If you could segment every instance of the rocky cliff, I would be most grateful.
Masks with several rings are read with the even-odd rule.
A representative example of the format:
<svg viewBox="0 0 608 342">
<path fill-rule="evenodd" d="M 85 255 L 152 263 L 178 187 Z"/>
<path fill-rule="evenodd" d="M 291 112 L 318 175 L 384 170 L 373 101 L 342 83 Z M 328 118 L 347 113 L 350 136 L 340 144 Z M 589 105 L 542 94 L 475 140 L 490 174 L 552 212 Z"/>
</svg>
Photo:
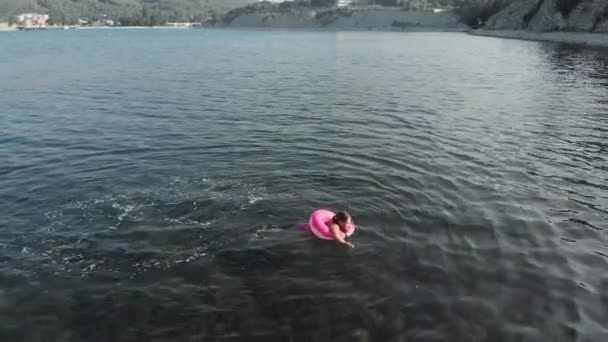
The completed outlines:
<svg viewBox="0 0 608 342">
<path fill-rule="evenodd" d="M 518 0 L 491 17 L 486 24 L 486 29 L 499 30 L 527 30 L 537 32 L 566 31 L 583 32 L 608 32 L 608 0 Z"/>
</svg>

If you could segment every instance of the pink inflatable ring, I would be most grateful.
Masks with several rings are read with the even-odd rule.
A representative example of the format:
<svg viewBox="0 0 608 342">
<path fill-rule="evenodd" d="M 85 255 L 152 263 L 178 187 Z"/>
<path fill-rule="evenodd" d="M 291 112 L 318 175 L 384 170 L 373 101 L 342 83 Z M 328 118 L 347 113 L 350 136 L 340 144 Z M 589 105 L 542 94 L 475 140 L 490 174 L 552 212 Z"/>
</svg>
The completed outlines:
<svg viewBox="0 0 608 342">
<path fill-rule="evenodd" d="M 335 213 L 324 209 L 320 209 L 313 212 L 310 217 L 309 221 L 309 225 L 310 229 L 318 238 L 328 240 L 334 240 L 334 237 L 329 226 L 331 223 Z M 356 226 L 351 222 L 346 228 L 346 233 L 340 231 L 341 237 L 343 238 L 351 236 L 354 232 Z"/>
</svg>

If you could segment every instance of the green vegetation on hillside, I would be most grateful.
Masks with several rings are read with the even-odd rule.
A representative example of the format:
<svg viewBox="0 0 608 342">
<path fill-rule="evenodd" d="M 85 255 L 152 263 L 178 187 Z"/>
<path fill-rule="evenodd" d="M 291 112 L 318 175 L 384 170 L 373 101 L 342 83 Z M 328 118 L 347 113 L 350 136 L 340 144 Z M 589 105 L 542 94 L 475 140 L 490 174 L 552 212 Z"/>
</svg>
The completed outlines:
<svg viewBox="0 0 608 342">
<path fill-rule="evenodd" d="M 49 14 L 51 23 L 64 24 L 74 24 L 78 22 L 78 18 L 86 18 L 91 21 L 106 17 L 124 25 L 157 25 L 167 22 L 201 21 L 206 18 L 223 14 L 231 9 L 247 5 L 257 0 L 0 0 L 0 21 L 12 21 L 17 14 L 29 12 L 36 12 Z"/>
<path fill-rule="evenodd" d="M 26 12 L 36 12 L 49 14 L 51 18 L 49 22 L 64 25 L 77 23 L 79 18 L 85 18 L 91 21 L 103 18 L 111 19 L 122 25 L 145 26 L 158 25 L 168 22 L 199 22 L 213 18 L 212 23 L 220 16 L 226 25 L 240 15 L 259 11 L 289 11 L 295 8 L 309 7 L 334 7 L 338 0 L 299 0 L 280 3 L 260 2 L 253 0 L 0 0 L 0 21 L 11 21 L 15 15 Z M 462 22 L 474 27 L 486 21 L 489 17 L 515 0 L 376 0 L 369 3 L 381 6 L 390 6 L 401 7 L 405 10 L 428 10 L 434 8 L 455 8 L 455 12 L 460 16 Z M 579 0 L 558 0 L 558 6 L 568 13 Z M 323 21 L 332 21 L 331 14 L 340 15 L 331 11 Z"/>
<path fill-rule="evenodd" d="M 435 8 L 453 8 L 455 12 L 460 18 L 462 22 L 472 27 L 476 27 L 484 23 L 491 16 L 511 3 L 516 0 L 376 0 L 367 2 L 378 6 L 400 7 L 406 10 L 431 10 Z M 335 6 L 338 0 L 297 0 L 282 3 L 260 2 L 247 6 L 229 11 L 223 18 L 223 22 L 227 24 L 242 15 L 258 12 L 277 12 L 288 11 L 299 8 L 322 7 L 326 8 Z M 318 18 L 323 25 L 332 22 L 339 15 L 348 15 L 350 12 L 346 10 L 336 10 L 318 13 Z M 577 0 L 559 0 L 562 1 L 579 1 Z"/>
</svg>

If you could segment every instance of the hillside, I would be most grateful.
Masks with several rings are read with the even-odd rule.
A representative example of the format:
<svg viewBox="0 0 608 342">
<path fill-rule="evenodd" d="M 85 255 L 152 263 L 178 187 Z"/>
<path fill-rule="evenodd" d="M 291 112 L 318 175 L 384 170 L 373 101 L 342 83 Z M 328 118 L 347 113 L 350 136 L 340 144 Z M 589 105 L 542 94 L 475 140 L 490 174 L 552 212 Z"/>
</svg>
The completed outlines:
<svg viewBox="0 0 608 342">
<path fill-rule="evenodd" d="M 185 21 L 198 22 L 211 17 L 217 18 L 224 17 L 221 22 L 226 22 L 226 18 L 235 18 L 246 12 L 266 12 L 270 5 L 272 13 L 280 13 L 282 23 L 278 26 L 289 26 L 291 19 L 285 13 L 290 11 L 300 17 L 300 9 L 330 9 L 336 5 L 337 0 L 305 0 L 287 1 L 283 3 L 261 3 L 256 0 L 0 0 L 0 21 L 11 21 L 15 15 L 26 12 L 36 12 L 49 14 L 51 18 L 50 23 L 63 24 L 75 24 L 79 18 L 98 19 L 105 15 L 109 18 L 124 25 L 144 26 L 161 24 L 165 22 L 181 22 Z M 356 0 L 359 7 L 372 3 L 382 7 L 390 7 L 412 12 L 406 16 L 393 13 L 389 16 L 397 22 L 418 23 L 431 23 L 435 19 L 425 12 L 437 8 L 455 8 L 454 13 L 461 22 L 473 27 L 515 0 Z M 356 14 L 367 16 L 360 21 L 362 24 L 369 20 L 376 22 L 382 17 L 387 17 L 385 12 L 371 12 L 365 15 L 361 11 Z M 296 26 L 316 26 L 320 23 L 300 23 L 305 19 L 299 18 Z M 251 22 L 251 17 L 239 22 Z M 420 21 L 411 16 L 421 15 Z M 322 27 L 329 18 L 323 18 Z M 238 9 L 225 16 L 228 11 Z M 444 15 L 440 22 L 448 17 Z"/>
<path fill-rule="evenodd" d="M 398 7 L 366 7 L 348 8 L 322 7 L 312 6 L 307 2 L 292 2 L 277 4 L 263 2 L 232 10 L 218 20 L 217 25 L 221 27 L 266 28 L 313 29 L 346 30 L 374 30 L 391 31 L 414 30 L 451 30 L 462 31 L 468 27 L 459 22 L 459 17 L 455 14 L 448 11 L 440 13 L 435 13 L 431 10 L 414 9 L 410 10 Z"/>
<path fill-rule="evenodd" d="M 298 0 L 283 3 L 260 2 L 229 11 L 218 24 L 222 26 L 239 27 L 270 27 L 305 28 L 402 30 L 404 29 L 440 29 L 461 30 L 467 25 L 471 27 L 477 27 L 491 16 L 515 0 L 378 0 L 372 1 L 358 0 L 353 8 L 335 8 L 336 0 Z M 438 13 L 433 12 L 439 8 L 444 10 L 453 9 Z M 368 6 L 374 2 L 376 6 Z"/>
<path fill-rule="evenodd" d="M 608 0 L 519 0 L 491 17 L 485 28 L 496 30 L 527 30 L 535 32 L 567 31 L 604 33 L 608 32 Z"/>
<path fill-rule="evenodd" d="M 21 13 L 34 11 L 49 14 L 52 22 L 62 24 L 74 24 L 81 17 L 92 19 L 100 18 L 105 14 L 109 18 L 120 22 L 124 25 L 156 25 L 168 21 L 198 21 L 213 15 L 220 15 L 232 9 L 250 4 L 257 0 L 0 0 L 0 21 L 10 21 L 13 16 Z"/>
</svg>

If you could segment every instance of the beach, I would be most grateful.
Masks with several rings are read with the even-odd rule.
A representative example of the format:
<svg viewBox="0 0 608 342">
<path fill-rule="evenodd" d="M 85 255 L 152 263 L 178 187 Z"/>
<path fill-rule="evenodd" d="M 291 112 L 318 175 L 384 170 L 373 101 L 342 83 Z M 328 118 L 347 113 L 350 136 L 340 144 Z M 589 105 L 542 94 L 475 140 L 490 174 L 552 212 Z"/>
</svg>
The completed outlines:
<svg viewBox="0 0 608 342">
<path fill-rule="evenodd" d="M 16 30 L 16 26 L 9 26 L 9 24 L 8 23 L 4 23 L 0 22 L 0 31 L 11 31 Z"/>
</svg>

